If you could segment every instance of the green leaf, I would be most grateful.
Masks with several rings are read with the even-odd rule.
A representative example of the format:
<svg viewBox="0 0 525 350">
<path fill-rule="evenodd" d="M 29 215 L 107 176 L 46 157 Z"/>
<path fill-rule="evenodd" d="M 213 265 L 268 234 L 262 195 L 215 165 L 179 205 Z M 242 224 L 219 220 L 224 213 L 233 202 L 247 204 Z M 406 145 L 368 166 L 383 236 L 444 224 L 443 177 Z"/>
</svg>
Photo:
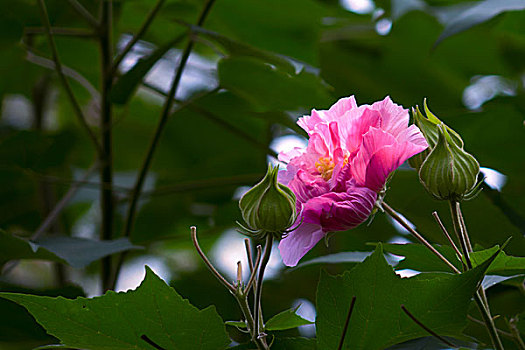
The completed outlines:
<svg viewBox="0 0 525 350">
<path fill-rule="evenodd" d="M 246 322 L 242 321 L 226 321 L 225 324 L 226 325 L 235 327 L 240 328 L 247 328 Z"/>
<path fill-rule="evenodd" d="M 146 276 L 141 285 L 135 290 L 122 293 L 108 292 L 103 296 L 90 299 L 82 298 L 71 300 L 60 297 L 54 298 L 12 293 L 1 293 L 0 297 L 13 301 L 25 307 L 46 330 L 50 334 L 60 339 L 63 345 L 71 347 L 99 350 L 140 349 L 149 350 L 153 348 L 143 339 L 146 337 L 165 349 L 224 349 L 230 342 L 221 319 L 212 306 L 202 310 L 198 310 L 166 284 L 146 266 Z"/>
<path fill-rule="evenodd" d="M 258 112 L 277 110 L 295 110 L 301 108 L 308 109 L 315 106 L 319 108 L 328 104 L 331 100 L 328 93 L 328 86 L 317 75 L 303 70 L 296 74 L 287 72 L 249 57 L 231 57 L 220 60 L 218 69 L 220 85 L 250 102 Z"/>
<path fill-rule="evenodd" d="M 384 250 L 393 254 L 406 257 L 396 265 L 396 269 L 413 269 L 419 271 L 451 271 L 448 267 L 425 247 L 420 244 L 384 244 Z M 508 256 L 505 252 L 501 251 L 487 270 L 487 274 L 499 274 L 508 275 L 525 273 L 525 257 Z M 499 245 L 491 248 L 470 253 L 470 259 L 474 267 L 479 265 L 485 261 L 491 256 L 499 250 Z M 459 268 L 461 267 L 452 249 L 447 246 L 438 246 L 433 246 L 445 256 L 445 257 Z"/>
<path fill-rule="evenodd" d="M 368 252 L 354 251 L 356 252 L 341 252 L 322 256 L 318 257 L 302 262 L 295 267 L 288 270 L 294 270 L 302 267 L 319 264 L 326 264 L 349 263 L 359 263 L 363 261 L 367 257 L 372 253 Z"/>
<path fill-rule="evenodd" d="M 437 40 L 435 45 L 439 44 L 443 40 L 451 36 L 466 30 L 476 25 L 483 23 L 504 12 L 521 10 L 525 9 L 525 3 L 521 0 L 486 0 L 478 2 L 474 2 L 466 8 L 462 6 L 462 11 L 457 15 L 449 20 L 446 25 L 445 28 Z"/>
<path fill-rule="evenodd" d="M 68 264 L 76 268 L 82 268 L 103 257 L 131 249 L 141 249 L 142 247 L 133 245 L 126 237 L 111 241 L 97 241 L 80 238 L 68 237 L 48 237 L 32 242 L 0 230 L 0 268 L 9 260 L 28 259 L 35 259 L 55 261 Z"/>
<path fill-rule="evenodd" d="M 402 278 L 397 275 L 384 259 L 381 244 L 374 253 L 363 262 L 350 271 L 335 277 L 322 272 L 317 293 L 317 309 L 318 313 L 316 321 L 319 348 L 334 349 L 338 346 L 347 316 L 351 299 L 355 296 L 356 300 L 343 347 L 354 350 L 364 349 L 368 350 L 383 349 L 394 344 L 429 335 L 426 331 L 413 322 L 401 309 L 402 305 L 424 324 L 437 333 L 444 336 L 459 336 L 466 323 L 466 314 L 472 296 L 477 289 L 489 264 L 493 261 L 494 256 L 475 269 L 458 275 L 443 273 L 423 273 L 411 278 Z"/>
<path fill-rule="evenodd" d="M 192 25 L 190 27 L 192 31 L 206 38 L 214 41 L 221 45 L 231 56 L 244 56 L 256 58 L 264 62 L 272 64 L 291 74 L 295 73 L 295 67 L 290 62 L 290 61 L 274 53 L 262 50 L 250 45 L 234 40 L 219 33 L 196 26 Z"/>
<path fill-rule="evenodd" d="M 284 311 L 274 316 L 267 321 L 265 327 L 266 330 L 271 331 L 283 330 L 295 328 L 304 325 L 313 324 L 313 322 L 307 320 L 296 314 L 296 310 L 301 306 L 299 304 L 297 307 Z"/>
</svg>

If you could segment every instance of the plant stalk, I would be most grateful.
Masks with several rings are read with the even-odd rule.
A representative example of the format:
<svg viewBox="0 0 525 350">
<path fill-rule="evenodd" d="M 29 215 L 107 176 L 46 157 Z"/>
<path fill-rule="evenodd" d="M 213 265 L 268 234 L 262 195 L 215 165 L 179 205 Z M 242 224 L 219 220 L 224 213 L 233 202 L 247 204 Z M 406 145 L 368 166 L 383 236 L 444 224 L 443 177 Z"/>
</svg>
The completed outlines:
<svg viewBox="0 0 525 350">
<path fill-rule="evenodd" d="M 265 270 L 270 258 L 273 242 L 273 238 L 272 234 L 267 234 L 265 246 L 264 251 L 259 270 L 255 293 L 254 314 L 254 329 L 255 331 L 253 335 L 254 336 L 254 340 L 265 337 L 264 332 L 264 325 L 262 321 L 261 304 L 262 287 L 264 275 Z"/>
<path fill-rule="evenodd" d="M 155 151 L 172 110 L 175 96 L 185 67 L 194 44 L 194 41 L 191 37 L 182 54 L 180 62 L 176 70 L 174 79 L 167 97 L 158 123 L 154 134 L 135 183 L 131 196 L 124 228 L 124 237 L 129 237 L 132 231 L 137 209 L 138 199 L 141 193 L 143 185 L 152 162 Z M 215 0 L 207 0 L 198 20 L 198 26 L 203 24 Z M 112 282 L 113 287 L 116 284 L 121 267 L 125 258 L 126 252 L 120 254 L 119 258 Z"/>
<path fill-rule="evenodd" d="M 407 230 L 420 242 L 425 246 L 456 273 L 460 273 L 460 271 L 450 262 L 438 251 L 420 234 L 409 225 L 398 214 L 394 209 L 387 204 L 388 203 L 383 202 L 381 206 L 385 211 L 388 214 L 401 225 Z"/>
<path fill-rule="evenodd" d="M 103 0 L 101 6 L 100 36 L 99 40 L 101 53 L 101 79 L 102 83 L 101 90 L 101 108 L 100 121 L 102 152 L 100 156 L 100 172 L 101 182 L 107 186 L 101 186 L 101 212 L 102 216 L 100 240 L 111 240 L 113 237 L 113 229 L 114 207 L 112 191 L 113 175 L 112 132 L 112 104 L 110 100 L 110 92 L 112 85 L 113 77 L 111 73 L 112 61 L 112 0 Z M 109 256 L 102 259 L 101 273 L 103 293 L 112 288 L 112 257 Z"/>
<path fill-rule="evenodd" d="M 460 204 L 459 202 L 452 200 L 449 201 L 454 229 L 460 240 L 462 252 L 468 269 L 472 269 L 472 264 L 468 253 L 472 250 L 461 211 Z M 492 343 L 496 350 L 504 350 L 503 346 L 489 308 L 489 304 L 482 286 L 480 286 L 479 290 L 475 293 L 474 298 L 482 317 L 492 342 Z"/>
</svg>

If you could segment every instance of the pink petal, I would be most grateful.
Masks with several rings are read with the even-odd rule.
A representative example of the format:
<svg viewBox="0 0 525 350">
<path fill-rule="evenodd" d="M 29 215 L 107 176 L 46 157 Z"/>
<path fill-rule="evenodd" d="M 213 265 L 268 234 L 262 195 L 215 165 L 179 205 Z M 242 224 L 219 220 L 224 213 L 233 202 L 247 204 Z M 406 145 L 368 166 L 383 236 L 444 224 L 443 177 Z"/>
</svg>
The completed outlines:
<svg viewBox="0 0 525 350">
<path fill-rule="evenodd" d="M 318 225 L 306 223 L 302 223 L 297 229 L 281 240 L 278 247 L 284 264 L 288 266 L 296 266 L 300 259 L 309 251 L 323 238 L 325 234 L 320 226 Z"/>
<path fill-rule="evenodd" d="M 354 96 L 352 95 L 353 96 L 342 98 L 340 98 L 335 104 L 331 106 L 329 110 L 325 112 L 329 119 L 331 120 L 335 120 L 339 118 L 345 114 L 348 111 L 352 109 L 357 108 L 357 104 Z"/>
<path fill-rule="evenodd" d="M 311 199 L 311 198 L 320 196 L 325 193 L 329 191 L 329 187 L 327 182 L 319 176 L 315 176 L 303 170 L 298 170 L 296 175 L 294 179 L 290 181 L 288 185 L 291 190 L 295 193 L 297 199 L 300 203 L 304 203 Z"/>
<path fill-rule="evenodd" d="M 367 170 L 370 160 L 375 152 L 385 146 L 394 144 L 396 141 L 394 137 L 388 133 L 378 128 L 371 128 L 363 137 L 362 144 L 356 156 L 352 161 L 352 173 L 358 186 L 365 186 L 367 179 Z"/>
<path fill-rule="evenodd" d="M 317 197 L 313 198 L 304 204 L 301 215 L 304 223 L 321 224 L 324 232 L 346 230 L 356 227 L 368 218 L 374 206 L 377 195 L 375 192 L 365 187 L 354 187 L 345 192 L 330 192 Z"/>
<path fill-rule="evenodd" d="M 396 136 L 408 127 L 409 121 L 409 117 L 408 110 L 392 102 L 392 101 L 388 95 L 384 100 L 375 103 L 370 106 L 371 109 L 379 111 L 381 115 L 382 121 L 381 125 L 381 129 L 386 131 Z"/>
</svg>

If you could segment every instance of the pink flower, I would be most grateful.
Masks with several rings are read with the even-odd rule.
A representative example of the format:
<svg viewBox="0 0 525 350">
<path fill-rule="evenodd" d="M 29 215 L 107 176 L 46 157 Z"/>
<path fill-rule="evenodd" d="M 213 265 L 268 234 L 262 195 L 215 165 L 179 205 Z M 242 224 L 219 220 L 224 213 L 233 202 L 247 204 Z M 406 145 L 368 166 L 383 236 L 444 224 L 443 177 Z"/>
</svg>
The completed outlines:
<svg viewBox="0 0 525 350">
<path fill-rule="evenodd" d="M 420 130 L 414 125 L 408 126 L 409 118 L 408 111 L 392 102 L 389 97 L 370 105 L 357 106 L 355 98 L 351 97 L 341 99 L 328 110 L 312 111 L 311 115 L 300 118 L 297 124 L 309 134 L 309 142 L 306 149 L 297 148 L 279 155 L 279 160 L 288 164 L 287 169 L 280 172 L 279 181 L 288 186 L 296 194 L 300 225 L 297 229 L 281 240 L 279 247 L 283 262 L 289 266 L 293 266 L 329 232 L 346 230 L 356 227 L 367 219 L 373 210 L 378 194 L 383 188 L 390 174 L 410 157 L 426 149 L 428 145 Z"/>
</svg>

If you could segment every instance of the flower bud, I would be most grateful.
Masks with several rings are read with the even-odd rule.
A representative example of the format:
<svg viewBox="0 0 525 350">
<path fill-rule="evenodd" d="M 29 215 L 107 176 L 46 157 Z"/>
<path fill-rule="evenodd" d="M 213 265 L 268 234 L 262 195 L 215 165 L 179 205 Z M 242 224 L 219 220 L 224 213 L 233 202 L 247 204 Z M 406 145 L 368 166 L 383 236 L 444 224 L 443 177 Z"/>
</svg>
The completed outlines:
<svg viewBox="0 0 525 350">
<path fill-rule="evenodd" d="M 419 172 L 419 176 L 420 180 L 429 193 L 435 198 L 439 200 L 454 200 L 458 201 L 467 198 L 475 192 L 477 188 L 476 184 L 479 171 L 479 164 L 473 156 L 463 150 L 462 143 L 460 145 L 450 132 L 448 127 L 442 123 L 436 126 L 438 139 L 433 149 L 421 165 Z"/>
<path fill-rule="evenodd" d="M 422 164 L 431 151 L 437 144 L 439 136 L 438 125 L 443 125 L 453 141 L 461 148 L 463 148 L 463 141 L 459 135 L 435 116 L 429 109 L 427 105 L 426 99 L 424 99 L 424 107 L 426 118 L 421 112 L 418 106 L 412 109 L 412 116 L 414 124 L 421 130 L 429 146 L 429 148 L 422 152 L 414 156 L 408 160 L 409 165 L 418 171 Z"/>
<path fill-rule="evenodd" d="M 264 178 L 244 195 L 240 200 L 239 205 L 242 216 L 248 227 L 243 229 L 249 234 L 256 235 L 264 235 L 268 233 L 276 234 L 280 238 L 284 232 L 290 228 L 297 218 L 295 194 L 286 186 L 277 182 L 278 168 L 269 165 L 268 170 Z"/>
</svg>

